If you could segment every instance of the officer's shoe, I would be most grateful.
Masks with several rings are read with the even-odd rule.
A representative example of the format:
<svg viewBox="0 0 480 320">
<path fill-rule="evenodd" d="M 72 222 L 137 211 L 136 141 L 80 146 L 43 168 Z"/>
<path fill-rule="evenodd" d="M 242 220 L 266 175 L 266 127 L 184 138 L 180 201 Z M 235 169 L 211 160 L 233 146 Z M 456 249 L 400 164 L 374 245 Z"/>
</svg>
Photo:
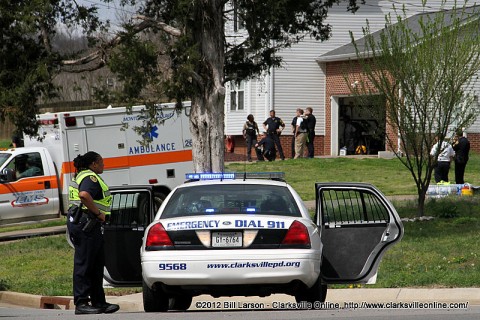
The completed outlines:
<svg viewBox="0 0 480 320">
<path fill-rule="evenodd" d="M 83 314 L 98 314 L 102 313 L 103 309 L 98 307 L 91 306 L 91 305 L 85 302 L 84 303 L 80 303 L 76 305 L 75 312 L 76 315 Z"/>
<path fill-rule="evenodd" d="M 101 309 L 101 313 L 113 313 L 119 310 L 120 309 L 119 305 L 115 304 L 111 304 L 106 302 L 104 303 L 100 303 L 94 304 L 95 307 Z"/>
</svg>

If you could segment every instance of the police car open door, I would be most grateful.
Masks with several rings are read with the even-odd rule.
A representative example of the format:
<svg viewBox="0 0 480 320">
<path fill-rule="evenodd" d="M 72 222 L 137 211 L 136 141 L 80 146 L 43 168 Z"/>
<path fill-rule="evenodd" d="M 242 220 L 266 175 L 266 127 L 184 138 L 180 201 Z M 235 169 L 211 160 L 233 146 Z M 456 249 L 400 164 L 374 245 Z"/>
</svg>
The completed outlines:
<svg viewBox="0 0 480 320">
<path fill-rule="evenodd" d="M 140 255 L 140 250 L 145 229 L 153 219 L 155 212 L 151 186 L 123 186 L 110 188 L 112 196 L 112 204 L 110 217 L 104 227 L 105 255 L 105 260 L 104 279 L 112 286 L 141 286 L 142 282 L 142 275 Z"/>
<path fill-rule="evenodd" d="M 403 226 L 397 212 L 388 200 L 380 191 L 370 184 L 352 183 L 316 183 L 316 222 L 321 231 L 321 237 L 323 245 L 321 273 L 323 283 L 375 283 L 379 264 L 387 249 L 400 240 L 403 234 Z"/>
</svg>

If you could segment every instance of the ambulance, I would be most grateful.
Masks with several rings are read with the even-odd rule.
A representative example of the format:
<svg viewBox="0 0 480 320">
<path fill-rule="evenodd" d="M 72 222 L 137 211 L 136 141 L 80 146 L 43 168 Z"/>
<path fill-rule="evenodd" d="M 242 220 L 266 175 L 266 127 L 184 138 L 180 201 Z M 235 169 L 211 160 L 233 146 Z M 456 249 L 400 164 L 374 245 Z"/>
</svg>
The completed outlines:
<svg viewBox="0 0 480 320">
<path fill-rule="evenodd" d="M 0 224 L 29 220 L 40 220 L 57 217 L 61 214 L 65 214 L 68 208 L 68 186 L 75 171 L 73 161 L 76 156 L 93 150 L 104 158 L 105 168 L 102 177 L 109 186 L 147 185 L 151 188 L 157 208 L 172 189 L 184 182 L 185 174 L 193 171 L 192 152 L 192 140 L 189 128 L 190 103 L 186 102 L 182 109 L 175 109 L 174 104 L 162 104 L 156 106 L 156 124 L 152 125 L 149 133 L 150 143 L 135 130 L 144 125 L 147 119 L 144 106 L 134 106 L 129 113 L 126 108 L 110 108 L 69 112 L 47 113 L 36 116 L 40 125 L 38 138 L 25 137 L 25 147 L 0 150 Z"/>
</svg>

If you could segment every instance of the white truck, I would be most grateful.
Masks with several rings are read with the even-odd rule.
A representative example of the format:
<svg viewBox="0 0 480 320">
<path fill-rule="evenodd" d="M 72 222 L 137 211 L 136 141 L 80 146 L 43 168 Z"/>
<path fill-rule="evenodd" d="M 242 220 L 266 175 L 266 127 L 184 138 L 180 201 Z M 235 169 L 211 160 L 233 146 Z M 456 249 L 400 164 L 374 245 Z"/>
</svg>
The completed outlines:
<svg viewBox="0 0 480 320">
<path fill-rule="evenodd" d="M 192 152 L 192 141 L 189 129 L 189 118 L 190 104 L 186 102 L 180 112 L 175 109 L 173 104 L 158 105 L 156 115 L 159 124 L 153 126 L 149 134 L 153 142 L 146 144 L 144 138 L 133 129 L 143 125 L 144 115 L 142 106 L 132 107 L 132 112 L 128 113 L 126 108 L 109 108 L 69 112 L 47 113 L 36 116 L 40 124 L 39 133 L 41 139 L 25 137 L 25 147 L 0 150 L 0 224 L 10 223 L 25 220 L 37 220 L 56 217 L 67 212 L 68 200 L 68 186 L 75 171 L 72 160 L 78 155 L 94 150 L 104 158 L 105 170 L 102 176 L 109 186 L 149 185 L 152 190 L 157 206 L 174 187 L 184 182 L 185 173 L 193 171 Z"/>
</svg>

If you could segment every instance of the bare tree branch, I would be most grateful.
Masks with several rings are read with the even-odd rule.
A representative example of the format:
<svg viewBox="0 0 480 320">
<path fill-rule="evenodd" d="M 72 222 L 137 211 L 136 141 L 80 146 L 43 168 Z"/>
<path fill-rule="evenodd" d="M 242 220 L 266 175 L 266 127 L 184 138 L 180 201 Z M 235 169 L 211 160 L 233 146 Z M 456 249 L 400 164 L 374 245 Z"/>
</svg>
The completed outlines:
<svg viewBox="0 0 480 320">
<path fill-rule="evenodd" d="M 79 66 L 83 66 L 97 60 L 101 60 L 96 65 L 83 68 L 65 70 L 65 71 L 78 73 L 88 71 L 92 71 L 100 69 L 106 64 L 107 54 L 110 50 L 121 44 L 124 34 L 119 32 L 114 38 L 100 46 L 100 48 L 84 56 L 77 59 L 65 60 L 61 61 L 59 65 L 68 67 Z M 132 33 L 137 34 L 149 28 L 157 28 L 173 36 L 178 37 L 183 33 L 178 29 L 161 22 L 155 21 L 144 16 L 134 16 L 138 19 L 143 19 L 143 21 L 133 26 Z"/>
<path fill-rule="evenodd" d="M 177 28 L 176 28 L 165 23 L 160 21 L 156 21 L 152 19 L 142 15 L 136 15 L 132 18 L 140 20 L 143 20 L 142 24 L 143 23 L 147 23 L 149 27 L 155 27 L 175 37 L 179 37 L 182 35 L 182 31 Z"/>
</svg>

